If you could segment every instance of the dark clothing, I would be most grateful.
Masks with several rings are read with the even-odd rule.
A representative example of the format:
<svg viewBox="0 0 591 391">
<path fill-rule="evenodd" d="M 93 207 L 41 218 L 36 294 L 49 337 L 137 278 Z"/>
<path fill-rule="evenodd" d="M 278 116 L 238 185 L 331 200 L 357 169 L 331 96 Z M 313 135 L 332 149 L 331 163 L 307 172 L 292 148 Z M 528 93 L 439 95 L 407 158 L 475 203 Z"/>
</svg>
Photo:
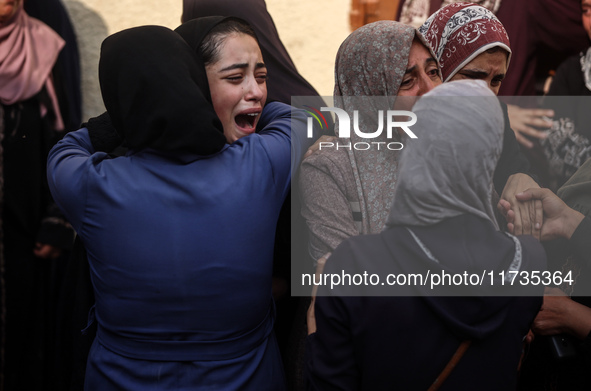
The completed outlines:
<svg viewBox="0 0 591 391">
<path fill-rule="evenodd" d="M 530 164 L 526 156 L 522 153 L 513 131 L 511 128 L 508 115 L 507 106 L 505 103 L 501 102 L 501 107 L 503 111 L 505 125 L 503 139 L 503 148 L 494 173 L 493 181 L 495 189 L 500 196 L 504 188 L 509 177 L 510 176 L 516 173 L 524 173 L 529 175 Z"/>
<path fill-rule="evenodd" d="M 64 39 L 65 45 L 61 51 L 56 62 L 54 76 L 54 84 L 58 86 L 56 91 L 60 104 L 60 108 L 66 131 L 70 131 L 78 129 L 82 121 L 81 76 L 79 54 L 76 35 L 66 9 L 61 0 L 25 0 L 24 8 L 29 16 L 39 19 L 50 27 Z"/>
<path fill-rule="evenodd" d="M 591 160 L 587 160 L 557 193 L 568 206 L 586 215 L 569 240 L 556 240 L 546 244 L 549 262 L 549 270 L 571 271 L 575 282 L 562 284 L 560 288 L 574 300 L 591 308 L 591 243 L 589 239 L 591 235 L 591 209 L 589 191 L 591 184 Z M 541 390 L 568 391 L 589 390 L 591 386 L 591 377 L 588 372 L 591 365 L 591 334 L 581 341 L 573 337 L 563 335 L 575 349 L 577 355 L 560 361 L 554 356 L 549 337 L 536 337 L 531 347 L 528 357 L 524 362 L 519 388 L 522 391 L 537 391 Z M 560 96 L 582 94 L 589 94 L 589 90 L 585 88 L 578 55 L 571 58 L 561 65 L 551 88 L 552 92 Z"/>
<path fill-rule="evenodd" d="M 587 96 L 591 95 L 591 91 L 585 86 L 585 82 L 581 68 L 581 54 L 571 56 L 567 59 L 558 67 L 554 76 L 547 95 L 550 96 Z"/>
<path fill-rule="evenodd" d="M 523 363 L 518 390 L 523 391 L 585 391 L 591 389 L 591 376 L 589 370 L 591 366 L 591 333 L 583 341 L 571 336 L 563 334 L 554 338 L 566 338 L 569 344 L 574 347 L 575 355 L 561 360 L 555 357 L 550 337 L 542 336 L 536 336 Z M 590 286 L 591 276 L 591 243 L 589 239 L 591 235 L 591 218 L 587 216 L 582 221 L 573 234 L 569 241 L 555 241 L 546 245 L 549 259 L 549 270 L 572 271 L 574 283 L 566 283 L 559 287 L 575 301 L 591 308 Z"/>
<path fill-rule="evenodd" d="M 550 88 L 548 95 L 544 99 L 544 106 L 553 109 L 555 113 L 553 126 L 547 138 L 541 142 L 544 154 L 547 161 L 549 180 L 548 187 L 555 190 L 562 186 L 591 156 L 591 113 L 589 109 L 591 102 L 591 91 L 586 87 L 581 62 L 585 53 L 571 57 L 561 64 L 557 71 Z"/>
<path fill-rule="evenodd" d="M 567 58 L 558 68 L 551 84 L 548 94 L 544 101 L 545 106 L 552 108 L 555 112 L 554 119 L 569 118 L 573 120 L 575 124 L 575 131 L 591 140 L 591 129 L 589 125 L 591 122 L 591 116 L 588 109 L 591 102 L 591 91 L 585 86 L 585 81 L 581 67 L 581 58 L 584 53 Z"/>
<path fill-rule="evenodd" d="M 149 386 L 164 389 L 211 387 L 225 389 L 282 389 L 283 377 L 281 363 L 272 330 L 274 313 L 270 290 L 271 264 L 275 224 L 284 197 L 289 189 L 291 165 L 296 166 L 308 144 L 302 118 L 292 134 L 291 127 L 296 121 L 289 106 L 274 102 L 266 107 L 261 121 L 270 122 L 263 132 L 242 138 L 218 153 L 207 157 L 196 156 L 184 162 L 155 150 L 144 150 L 111 160 L 103 153 L 95 153 L 86 129 L 71 133 L 50 152 L 49 169 L 50 185 L 58 203 L 70 218 L 87 247 L 95 291 L 98 332 L 89 356 L 85 385 L 89 389 L 145 389 Z M 234 245 L 223 245 L 230 239 Z M 295 155 L 290 159 L 291 146 Z M 108 209 L 118 213 L 103 213 Z"/>
<path fill-rule="evenodd" d="M 71 246 L 73 235 L 71 227 L 67 224 L 54 204 L 48 189 L 45 173 L 47 153 L 57 139 L 57 135 L 52 129 L 49 117 L 41 118 L 39 109 L 40 101 L 44 97 L 43 92 L 30 99 L 13 105 L 0 105 L 0 128 L 3 132 L 0 179 L 3 183 L 2 201 L 2 259 L 6 317 L 4 347 L 4 386 L 6 390 L 46 390 L 48 379 L 52 373 L 49 357 L 54 356 L 53 334 L 55 329 L 57 298 L 64 260 L 59 258 L 54 260 L 37 258 L 33 253 L 36 241 L 65 249 Z"/>
<path fill-rule="evenodd" d="M 462 341 L 471 340 L 471 345 L 459 363 L 442 386 L 441 390 L 509 390 L 515 387 L 523 340 L 541 304 L 542 287 L 530 291 L 535 297 L 445 297 L 429 295 L 428 288 L 409 284 L 400 291 L 405 297 L 342 297 L 345 288 L 340 286 L 331 291 L 330 287 L 320 286 L 316 304 L 317 332 L 309 337 L 307 362 L 311 388 L 321 390 L 425 390 L 433 383 Z M 350 238 L 337 248 L 327 262 L 324 273 L 372 273 L 379 271 L 381 282 L 385 272 L 398 275 L 418 272 L 425 275 L 426 270 L 470 273 L 482 268 L 491 271 L 505 270 L 515 257 L 517 244 L 511 238 L 495 230 L 491 223 L 470 215 L 462 215 L 428 227 L 409 227 L 440 263 L 432 262 L 404 226 L 398 226 L 385 230 L 381 234 Z M 522 270 L 545 270 L 545 257 L 541 247 L 532 237 L 519 237 L 522 251 Z M 480 287 L 473 292 L 482 292 Z"/>
<path fill-rule="evenodd" d="M 503 0 L 496 15 L 505 28 L 511 42 L 512 56 L 506 76 L 501 86 L 499 95 L 508 96 L 529 96 L 534 95 L 541 90 L 536 88 L 536 77 L 543 79 L 548 75 L 548 71 L 557 67 L 565 58 L 582 50 L 588 46 L 588 36 L 582 26 L 581 17 L 581 0 Z"/>
<path fill-rule="evenodd" d="M 573 234 L 570 240 L 571 247 L 576 255 L 582 259 L 586 259 L 591 261 L 591 241 L 588 239 L 591 238 L 591 218 L 587 215 L 582 221 Z"/>
<path fill-rule="evenodd" d="M 161 27 L 148 30 L 152 35 L 146 37 L 145 46 L 157 46 L 163 48 L 162 57 L 171 59 L 167 61 L 155 62 L 149 67 L 143 64 L 142 59 L 146 57 L 144 45 L 131 45 L 129 41 L 143 42 L 138 38 L 147 35 L 146 29 L 134 28 L 114 34 L 105 39 L 101 47 L 101 58 L 99 62 L 99 77 L 103 99 L 113 125 L 120 134 L 124 134 L 125 144 L 130 150 L 140 150 L 146 148 L 155 148 L 165 153 L 178 155 L 181 161 L 184 155 L 209 155 L 220 151 L 226 144 L 222 125 L 216 114 L 211 102 L 205 67 L 202 60 L 195 51 L 186 50 L 187 44 L 177 34 L 173 43 L 162 44 L 170 35 L 159 35 L 169 29 Z M 201 30 L 201 39 L 215 26 L 224 19 L 220 17 L 212 17 L 194 21 L 190 24 L 183 24 L 178 30 L 187 28 L 196 35 Z M 174 85 L 177 90 L 167 99 L 161 99 L 162 92 Z M 182 110 L 187 107 L 186 102 L 192 102 L 192 110 L 188 113 Z M 154 74 L 167 75 L 156 79 Z M 151 82 L 142 84 L 138 80 Z"/>
<path fill-rule="evenodd" d="M 588 109 L 591 98 L 580 98 L 591 96 L 591 91 L 585 86 L 585 81 L 581 67 L 581 57 L 585 54 L 583 53 L 567 58 L 558 68 L 551 84 L 548 94 L 544 101 L 545 106 L 552 108 L 555 112 L 555 119 L 568 117 L 574 121 L 576 132 L 581 134 L 588 138 L 591 138 L 591 129 L 589 125 L 591 122 L 591 116 Z M 570 99 L 565 97 L 578 97 Z"/>
</svg>

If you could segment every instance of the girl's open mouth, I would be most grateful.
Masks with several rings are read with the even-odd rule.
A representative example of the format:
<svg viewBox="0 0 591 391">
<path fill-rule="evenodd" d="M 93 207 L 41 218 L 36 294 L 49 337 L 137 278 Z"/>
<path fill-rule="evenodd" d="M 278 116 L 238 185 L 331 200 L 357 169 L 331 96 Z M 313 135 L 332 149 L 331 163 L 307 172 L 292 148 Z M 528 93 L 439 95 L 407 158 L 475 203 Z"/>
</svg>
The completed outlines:
<svg viewBox="0 0 591 391">
<path fill-rule="evenodd" d="M 235 117 L 235 121 L 238 126 L 238 127 L 246 129 L 253 129 L 255 126 L 255 122 L 260 113 L 250 113 L 248 114 L 239 114 Z"/>
</svg>

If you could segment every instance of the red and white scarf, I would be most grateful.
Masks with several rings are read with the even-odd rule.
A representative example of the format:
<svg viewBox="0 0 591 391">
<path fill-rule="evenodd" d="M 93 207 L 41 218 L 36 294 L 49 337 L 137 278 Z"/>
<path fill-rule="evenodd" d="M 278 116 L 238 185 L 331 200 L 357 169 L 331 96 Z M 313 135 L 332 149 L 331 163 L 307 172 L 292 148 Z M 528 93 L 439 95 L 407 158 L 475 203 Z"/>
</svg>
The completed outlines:
<svg viewBox="0 0 591 391">
<path fill-rule="evenodd" d="M 507 68 L 511 57 L 509 38 L 502 24 L 492 12 L 485 8 L 473 3 L 454 3 L 442 8 L 429 17 L 419 30 L 433 50 L 439 62 L 444 82 L 448 81 L 462 68 L 480 54 L 494 47 L 501 47 L 508 52 Z"/>
</svg>

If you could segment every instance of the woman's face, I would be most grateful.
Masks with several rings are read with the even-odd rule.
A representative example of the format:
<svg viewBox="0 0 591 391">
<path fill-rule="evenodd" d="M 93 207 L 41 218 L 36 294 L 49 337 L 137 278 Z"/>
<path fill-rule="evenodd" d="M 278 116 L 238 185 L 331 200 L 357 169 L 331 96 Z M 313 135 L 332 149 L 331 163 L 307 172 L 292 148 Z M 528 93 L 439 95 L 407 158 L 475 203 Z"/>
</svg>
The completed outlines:
<svg viewBox="0 0 591 391">
<path fill-rule="evenodd" d="M 437 62 L 426 47 L 419 41 L 416 38 L 411 45 L 407 67 L 397 95 L 399 97 L 406 96 L 410 98 L 397 99 L 395 109 L 400 110 L 410 110 L 417 99 L 416 98 L 428 92 L 438 85 L 442 83 Z"/>
<path fill-rule="evenodd" d="M 590 38 L 591 38 L 591 0 L 582 0 L 581 7 L 582 5 L 582 20 L 583 26 L 587 33 Z"/>
<path fill-rule="evenodd" d="M 483 52 L 457 72 L 449 81 L 466 79 L 483 80 L 487 83 L 490 89 L 496 94 L 498 94 L 502 81 L 505 77 L 507 66 L 507 61 L 508 53 L 504 50 L 499 50 L 492 53 Z"/>
<path fill-rule="evenodd" d="M 4 23 L 12 18 L 16 12 L 22 0 L 0 0 L 0 23 Z"/>
<path fill-rule="evenodd" d="M 255 39 L 249 35 L 233 33 L 225 37 L 219 49 L 218 61 L 208 65 L 206 69 L 214 110 L 222 123 L 225 137 L 230 144 L 242 137 L 254 133 L 267 96 L 266 82 L 267 70 L 263 62 L 261 51 Z"/>
</svg>

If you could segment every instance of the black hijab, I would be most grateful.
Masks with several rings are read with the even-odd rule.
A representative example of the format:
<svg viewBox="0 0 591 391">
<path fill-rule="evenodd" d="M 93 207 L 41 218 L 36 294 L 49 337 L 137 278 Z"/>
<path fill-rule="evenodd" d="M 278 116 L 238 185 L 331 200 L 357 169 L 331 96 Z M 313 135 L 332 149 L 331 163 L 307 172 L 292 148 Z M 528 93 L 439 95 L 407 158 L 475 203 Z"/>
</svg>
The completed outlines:
<svg viewBox="0 0 591 391">
<path fill-rule="evenodd" d="M 318 92 L 300 75 L 279 37 L 276 27 L 268 11 L 264 0 L 183 0 L 183 10 L 182 21 L 186 22 L 192 19 L 215 15 L 232 16 L 241 18 L 251 25 L 255 32 L 259 41 L 263 58 L 269 74 L 269 80 L 267 84 L 268 101 L 276 101 L 291 104 L 291 96 L 319 96 Z M 319 99 L 317 107 L 324 106 L 323 102 Z"/>
<path fill-rule="evenodd" d="M 99 78 L 103 100 L 115 129 L 124 137 L 127 147 L 134 150 L 150 148 L 173 153 L 207 155 L 220 151 L 226 143 L 222 126 L 211 103 L 205 68 L 197 55 L 180 36 L 167 28 L 158 26 L 142 26 L 121 31 L 105 39 L 101 48 L 101 57 L 99 63 Z"/>
<path fill-rule="evenodd" d="M 189 23 L 185 23 L 173 30 L 182 37 L 189 46 L 197 55 L 197 61 L 199 69 L 203 69 L 203 79 L 198 82 L 207 99 L 211 102 L 211 97 L 207 77 L 205 73 L 205 65 L 203 59 L 203 54 L 200 49 L 202 42 L 212 29 L 227 18 L 220 16 L 210 16 L 193 20 Z"/>
</svg>

